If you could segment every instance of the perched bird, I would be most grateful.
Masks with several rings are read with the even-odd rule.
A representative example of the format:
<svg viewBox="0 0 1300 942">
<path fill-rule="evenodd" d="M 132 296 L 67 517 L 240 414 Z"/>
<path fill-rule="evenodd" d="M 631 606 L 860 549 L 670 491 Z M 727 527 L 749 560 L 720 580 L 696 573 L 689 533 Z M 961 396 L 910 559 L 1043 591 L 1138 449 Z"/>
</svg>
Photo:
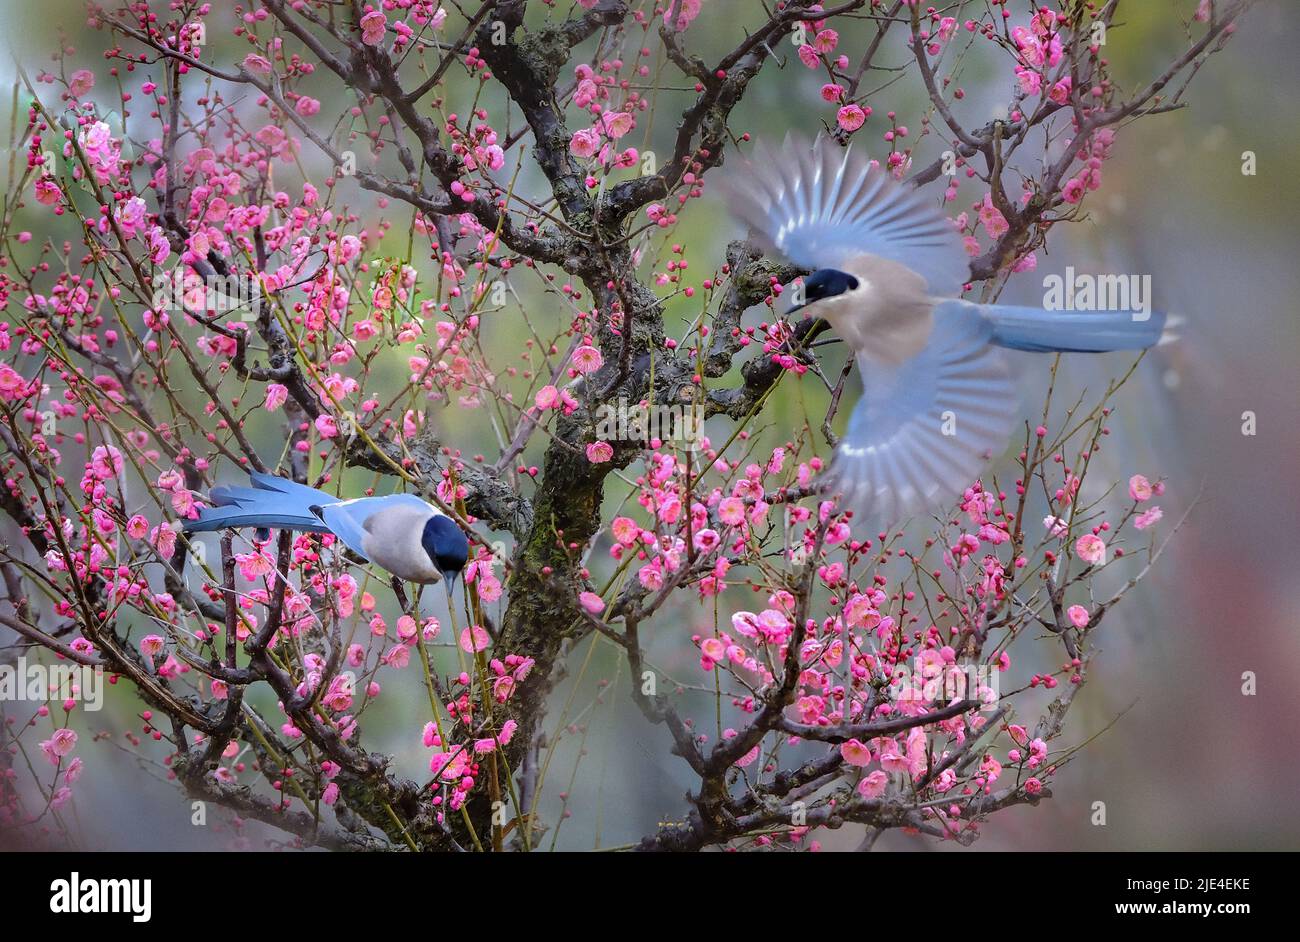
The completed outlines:
<svg viewBox="0 0 1300 942">
<path fill-rule="evenodd" d="M 759 242 L 814 272 L 804 280 L 802 309 L 825 320 L 854 352 L 864 388 L 827 475 L 826 490 L 842 494 L 841 506 L 863 519 L 886 525 L 955 497 L 973 482 L 987 461 L 1006 446 L 1018 411 L 1016 392 L 1001 347 L 1034 352 L 1140 350 L 1158 342 L 1166 317 L 1152 312 L 1082 312 L 972 303 L 955 298 L 969 277 L 968 257 L 958 230 L 922 196 L 858 154 L 823 135 L 813 142 L 791 136 L 780 149 L 759 147 L 744 171 L 722 181 L 731 212 L 750 227 Z"/>
<path fill-rule="evenodd" d="M 212 506 L 201 509 L 199 518 L 184 521 L 183 528 L 187 532 L 249 527 L 282 529 L 333 534 L 349 549 L 367 561 L 373 562 L 401 580 L 423 584 L 448 580 L 449 585 L 464 568 L 468 558 L 468 540 L 458 525 L 439 509 L 410 493 L 345 500 L 272 474 L 250 472 L 251 487 L 220 485 L 209 493 Z"/>
</svg>

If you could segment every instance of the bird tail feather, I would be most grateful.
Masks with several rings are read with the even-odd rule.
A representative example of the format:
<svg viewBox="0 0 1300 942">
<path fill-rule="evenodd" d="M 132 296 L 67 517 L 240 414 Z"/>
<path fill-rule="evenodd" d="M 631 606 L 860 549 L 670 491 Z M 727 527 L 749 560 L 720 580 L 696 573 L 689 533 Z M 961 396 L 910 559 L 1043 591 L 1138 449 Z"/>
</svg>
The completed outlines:
<svg viewBox="0 0 1300 942">
<path fill-rule="evenodd" d="M 209 496 L 211 505 L 202 509 L 198 518 L 184 521 L 183 528 L 186 532 L 201 532 L 246 527 L 284 529 L 311 532 L 329 532 L 323 520 L 310 508 L 337 500 L 331 495 L 270 474 L 252 472 L 249 477 L 253 486 L 221 485 L 212 489 Z"/>
<path fill-rule="evenodd" d="M 1145 349 L 1161 341 L 1166 325 L 1166 313 L 1150 311 L 1067 311 L 1008 305 L 978 305 L 968 303 L 991 327 L 990 343 L 1011 349 L 1034 352 L 1098 352 Z"/>
</svg>

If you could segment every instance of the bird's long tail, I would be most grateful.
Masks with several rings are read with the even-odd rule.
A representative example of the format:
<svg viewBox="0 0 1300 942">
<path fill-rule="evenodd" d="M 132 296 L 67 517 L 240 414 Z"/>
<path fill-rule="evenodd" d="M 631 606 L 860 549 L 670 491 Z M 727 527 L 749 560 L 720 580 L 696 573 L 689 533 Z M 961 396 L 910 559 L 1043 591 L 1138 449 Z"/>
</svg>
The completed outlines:
<svg viewBox="0 0 1300 942">
<path fill-rule="evenodd" d="M 1007 305 L 982 305 L 967 303 L 991 328 L 990 343 L 1007 348 L 1035 352 L 1097 352 L 1144 349 L 1159 343 L 1166 326 L 1166 315 L 1162 312 L 1133 310 L 1127 311 L 1066 311 Z"/>
<path fill-rule="evenodd" d="M 875 363 L 865 352 L 857 355 L 864 388 L 825 480 L 826 491 L 839 494 L 843 509 L 853 509 L 868 531 L 877 524 L 890 525 L 918 511 L 937 508 L 970 485 L 992 455 L 1004 448 L 1019 410 L 1015 390 L 999 347 L 1036 352 L 1067 351 L 1093 352 L 1142 349 L 1159 342 L 1167 321 L 1163 314 L 1055 311 L 1005 305 L 982 305 L 950 299 L 936 305 L 930 341 L 920 354 L 894 368 Z"/>
<path fill-rule="evenodd" d="M 321 519 L 311 508 L 338 501 L 334 496 L 275 475 L 251 471 L 249 487 L 225 485 L 214 487 L 210 493 L 211 506 L 201 509 L 199 518 L 184 521 L 183 528 L 186 532 L 207 531 L 245 527 L 284 529 L 313 532 L 330 532 Z"/>
</svg>

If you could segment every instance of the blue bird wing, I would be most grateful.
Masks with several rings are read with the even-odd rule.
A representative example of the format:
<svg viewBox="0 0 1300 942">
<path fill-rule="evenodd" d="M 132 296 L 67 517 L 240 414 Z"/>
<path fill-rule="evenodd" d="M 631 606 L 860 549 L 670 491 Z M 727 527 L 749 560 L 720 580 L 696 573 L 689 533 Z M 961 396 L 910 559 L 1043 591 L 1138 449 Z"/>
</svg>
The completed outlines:
<svg viewBox="0 0 1300 942">
<path fill-rule="evenodd" d="M 389 495 L 359 498 L 345 501 L 335 501 L 317 506 L 317 512 L 329 530 L 335 534 L 343 544 L 363 559 L 370 561 L 364 545 L 367 532 L 366 522 L 376 513 L 387 508 L 398 506 L 409 506 L 436 513 L 436 509 L 414 494 L 401 493 Z"/>
<path fill-rule="evenodd" d="M 1018 408 L 1015 389 L 1001 351 L 989 345 L 991 327 L 963 302 L 951 301 L 936 306 L 934 328 L 927 348 L 895 368 L 884 367 L 863 354 L 857 355 L 864 391 L 854 410 L 826 478 L 825 490 L 840 495 L 840 508 L 853 510 L 858 521 L 878 527 L 890 526 L 919 511 L 935 509 L 963 492 L 974 481 L 990 458 L 1006 447 Z"/>
<path fill-rule="evenodd" d="M 306 507 L 327 502 L 336 502 L 338 497 L 327 492 L 319 490 L 278 475 L 250 470 L 250 480 L 257 490 L 272 492 L 293 499 L 296 504 Z"/>
<path fill-rule="evenodd" d="M 273 475 L 253 471 L 250 477 L 253 486 L 233 485 L 220 485 L 213 488 L 209 495 L 210 506 L 201 509 L 199 518 L 184 521 L 183 526 L 187 532 L 213 531 L 228 528 L 250 527 L 284 529 L 311 532 L 326 532 L 326 527 L 310 509 L 314 504 L 337 500 L 333 496 Z"/>
<path fill-rule="evenodd" d="M 791 134 L 779 149 L 760 144 L 742 173 L 730 174 L 720 182 L 731 212 L 750 227 L 767 248 L 774 248 L 797 264 L 811 269 L 841 268 L 855 257 L 869 254 L 904 265 L 923 277 L 932 296 L 957 295 L 969 277 L 969 261 L 961 237 L 951 222 L 913 188 L 898 181 L 850 147 L 842 148 L 825 134 L 813 141 Z"/>
</svg>

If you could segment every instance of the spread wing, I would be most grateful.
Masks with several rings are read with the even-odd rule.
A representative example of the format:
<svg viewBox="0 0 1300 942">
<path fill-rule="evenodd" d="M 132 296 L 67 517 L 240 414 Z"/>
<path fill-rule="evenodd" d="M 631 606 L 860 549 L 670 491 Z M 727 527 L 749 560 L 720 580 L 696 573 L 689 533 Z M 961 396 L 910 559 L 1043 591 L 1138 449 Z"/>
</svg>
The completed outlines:
<svg viewBox="0 0 1300 942">
<path fill-rule="evenodd" d="M 864 155 L 841 147 L 825 134 L 812 141 L 790 134 L 780 149 L 758 144 L 743 173 L 731 173 L 721 181 L 732 213 L 752 228 L 762 241 L 799 265 L 812 269 L 841 268 L 848 259 L 868 253 L 904 265 L 923 277 L 932 296 L 956 296 L 969 276 L 968 258 L 961 238 L 952 224 L 912 187 L 900 183 L 878 166 L 873 167 Z"/>
<path fill-rule="evenodd" d="M 859 521 L 878 527 L 892 525 L 919 511 L 938 508 L 972 484 L 990 458 L 1006 447 L 1019 403 L 1001 351 L 989 344 L 990 327 L 966 303 L 953 300 L 937 306 L 932 340 L 921 353 L 897 367 L 887 368 L 860 353 L 858 360 L 864 388 L 825 480 L 826 489 L 841 496 L 841 508 L 853 510 Z"/>
<path fill-rule="evenodd" d="M 375 514 L 390 507 L 403 506 L 417 507 L 429 513 L 437 512 L 430 505 L 416 495 L 404 493 L 383 496 L 367 497 L 329 503 L 317 506 L 318 515 L 342 543 L 366 561 L 370 559 L 364 548 L 364 541 L 367 530 L 367 521 Z"/>
</svg>

